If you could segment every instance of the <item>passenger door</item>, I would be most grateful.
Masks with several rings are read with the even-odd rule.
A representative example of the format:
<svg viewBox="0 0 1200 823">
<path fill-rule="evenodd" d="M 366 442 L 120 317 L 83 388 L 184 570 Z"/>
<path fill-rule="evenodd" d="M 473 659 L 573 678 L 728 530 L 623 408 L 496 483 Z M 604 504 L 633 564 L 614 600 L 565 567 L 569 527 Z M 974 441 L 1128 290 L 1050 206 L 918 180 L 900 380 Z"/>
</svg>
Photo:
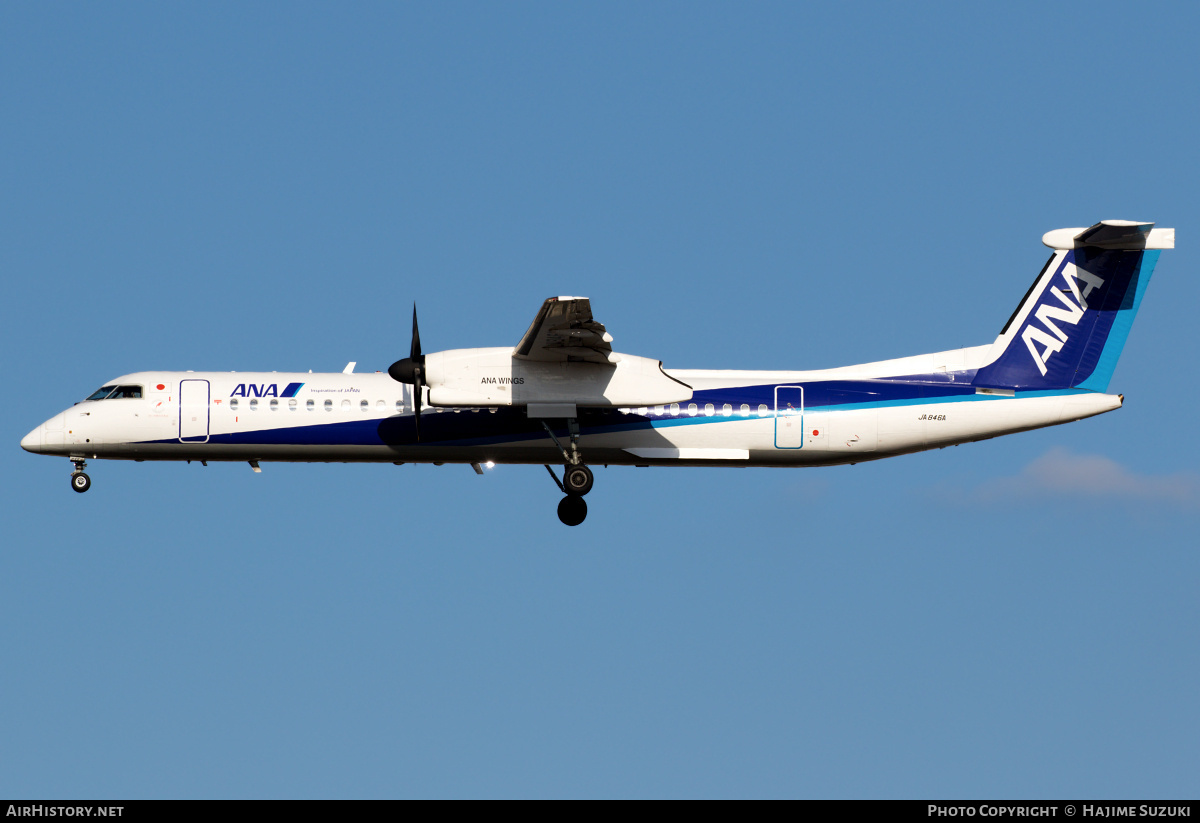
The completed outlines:
<svg viewBox="0 0 1200 823">
<path fill-rule="evenodd" d="M 780 386 L 775 387 L 775 448 L 780 449 L 801 449 L 804 444 L 804 428 L 803 413 L 804 407 L 803 388 L 799 386 Z"/>
<path fill-rule="evenodd" d="M 201 379 L 185 379 L 179 383 L 179 441 L 187 443 L 200 443 L 207 442 L 209 437 L 210 389 L 209 381 Z"/>
</svg>

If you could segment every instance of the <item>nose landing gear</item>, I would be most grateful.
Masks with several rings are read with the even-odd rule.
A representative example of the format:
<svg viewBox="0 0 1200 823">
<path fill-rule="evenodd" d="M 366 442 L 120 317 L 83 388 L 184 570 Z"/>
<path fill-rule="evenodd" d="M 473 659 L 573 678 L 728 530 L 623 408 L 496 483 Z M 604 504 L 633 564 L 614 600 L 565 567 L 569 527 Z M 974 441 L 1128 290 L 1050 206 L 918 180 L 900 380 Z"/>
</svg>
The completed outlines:
<svg viewBox="0 0 1200 823">
<path fill-rule="evenodd" d="M 86 467 L 86 461 L 81 458 L 71 460 L 74 466 L 74 470 L 71 475 L 71 486 L 74 491 L 78 493 L 82 493 L 88 491 L 91 485 L 90 477 L 83 471 Z"/>
</svg>

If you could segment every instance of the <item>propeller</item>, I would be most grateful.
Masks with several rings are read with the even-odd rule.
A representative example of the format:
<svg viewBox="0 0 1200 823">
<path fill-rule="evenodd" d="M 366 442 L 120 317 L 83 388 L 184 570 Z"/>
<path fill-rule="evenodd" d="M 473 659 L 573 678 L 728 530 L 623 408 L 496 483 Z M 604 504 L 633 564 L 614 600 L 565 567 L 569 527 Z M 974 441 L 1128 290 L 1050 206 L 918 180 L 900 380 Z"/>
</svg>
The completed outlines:
<svg viewBox="0 0 1200 823">
<path fill-rule="evenodd" d="M 389 367 L 388 374 L 396 381 L 412 385 L 413 391 L 414 422 L 418 443 L 420 439 L 420 419 L 422 399 L 421 387 L 425 385 L 424 370 L 425 358 L 421 351 L 416 307 L 414 302 L 413 317 L 413 330 L 409 357 L 397 361 Z"/>
</svg>

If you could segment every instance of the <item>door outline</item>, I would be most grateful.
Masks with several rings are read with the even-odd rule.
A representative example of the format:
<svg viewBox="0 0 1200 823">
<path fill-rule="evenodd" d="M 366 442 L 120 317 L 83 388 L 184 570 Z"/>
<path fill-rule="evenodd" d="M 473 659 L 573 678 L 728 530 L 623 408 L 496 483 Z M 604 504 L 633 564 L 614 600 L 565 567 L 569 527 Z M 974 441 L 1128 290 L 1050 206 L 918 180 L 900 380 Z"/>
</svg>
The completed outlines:
<svg viewBox="0 0 1200 823">
<path fill-rule="evenodd" d="M 180 381 L 179 390 L 179 417 L 178 440 L 183 443 L 208 443 L 210 432 L 211 388 L 209 381 L 201 379 L 185 379 Z M 195 405 L 185 403 L 185 397 L 189 396 L 189 389 L 185 387 L 186 383 L 202 383 L 204 395 L 203 416 L 203 436 L 196 434 L 185 435 L 184 414 L 185 405 L 190 408 Z M 195 424 L 188 425 L 189 430 L 196 430 L 200 428 L 198 419 Z M 194 391 L 201 388 L 197 386 L 190 389 Z"/>
<path fill-rule="evenodd" d="M 803 387 L 796 385 L 779 385 L 774 388 L 775 408 L 775 420 L 774 443 L 776 449 L 787 449 L 794 450 L 803 448 L 804 438 L 804 404 Z M 798 411 L 799 421 L 799 445 L 780 446 L 780 419 L 784 417 L 794 420 L 796 416 Z M 799 408 L 793 405 L 791 414 L 785 414 L 786 408 L 781 410 L 780 403 L 780 390 L 786 390 L 784 397 L 784 404 L 790 404 L 789 398 L 793 396 L 792 391 L 799 393 Z"/>
</svg>

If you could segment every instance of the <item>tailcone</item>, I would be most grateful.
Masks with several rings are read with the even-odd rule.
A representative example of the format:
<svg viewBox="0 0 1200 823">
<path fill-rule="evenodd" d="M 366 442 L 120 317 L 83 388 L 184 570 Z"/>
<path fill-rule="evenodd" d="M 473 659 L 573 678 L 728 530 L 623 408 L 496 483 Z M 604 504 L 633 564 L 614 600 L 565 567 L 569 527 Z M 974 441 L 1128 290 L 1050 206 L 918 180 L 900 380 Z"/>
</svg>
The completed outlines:
<svg viewBox="0 0 1200 823">
<path fill-rule="evenodd" d="M 1078 420 L 1112 411 L 1122 407 L 1123 401 L 1123 395 L 1114 395 L 1089 392 L 1069 395 L 1064 397 L 1060 417 L 1060 422 L 1067 422 Z"/>
</svg>

